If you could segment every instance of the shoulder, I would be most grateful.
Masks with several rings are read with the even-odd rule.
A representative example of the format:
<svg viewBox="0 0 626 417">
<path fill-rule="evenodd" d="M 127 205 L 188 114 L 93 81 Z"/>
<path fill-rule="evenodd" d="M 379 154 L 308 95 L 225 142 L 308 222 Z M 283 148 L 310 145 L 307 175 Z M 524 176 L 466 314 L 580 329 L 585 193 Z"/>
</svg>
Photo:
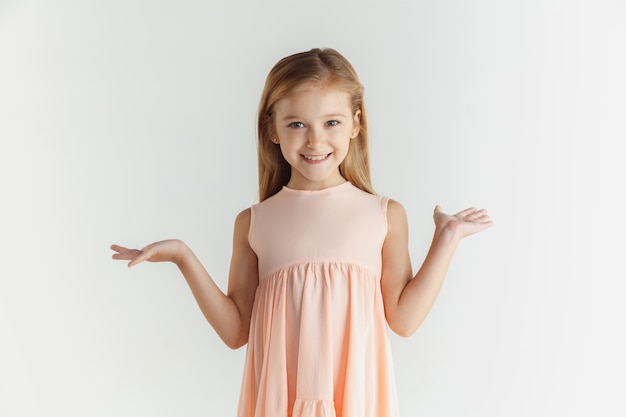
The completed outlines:
<svg viewBox="0 0 626 417">
<path fill-rule="evenodd" d="M 407 227 L 408 222 L 406 212 L 402 204 L 397 201 L 392 199 L 388 199 L 387 208 L 387 218 L 388 228 L 390 232 L 405 231 Z"/>
<path fill-rule="evenodd" d="M 251 217 L 252 210 L 252 207 L 248 207 L 237 214 L 235 222 L 237 223 L 240 222 L 248 222 L 248 224 Z"/>
<path fill-rule="evenodd" d="M 402 204 L 397 201 L 390 198 L 388 198 L 387 209 L 389 215 L 396 216 L 402 215 L 406 216 L 406 212 Z"/>
<path fill-rule="evenodd" d="M 238 214 L 235 219 L 235 227 L 234 225 L 236 235 L 247 235 L 248 231 L 250 227 L 252 215 L 252 208 L 250 207 L 245 209 Z"/>
</svg>

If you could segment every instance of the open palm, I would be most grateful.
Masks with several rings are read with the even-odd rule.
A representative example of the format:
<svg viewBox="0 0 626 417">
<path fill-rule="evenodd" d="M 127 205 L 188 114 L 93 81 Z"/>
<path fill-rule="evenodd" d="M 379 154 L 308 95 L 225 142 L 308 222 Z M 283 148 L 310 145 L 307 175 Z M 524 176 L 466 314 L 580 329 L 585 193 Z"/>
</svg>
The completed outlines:
<svg viewBox="0 0 626 417">
<path fill-rule="evenodd" d="M 437 231 L 449 230 L 453 232 L 459 239 L 479 232 L 489 227 L 493 224 L 485 209 L 468 208 L 453 215 L 445 214 L 439 205 L 436 205 L 433 217 Z"/>
<path fill-rule="evenodd" d="M 153 243 L 141 249 L 131 249 L 116 245 L 112 245 L 111 249 L 117 253 L 112 255 L 112 258 L 118 260 L 126 260 L 130 261 L 128 265 L 130 267 L 144 261 L 153 262 L 163 262 L 167 261 L 176 263 L 180 257 L 185 246 L 178 240 L 173 239 L 171 240 L 166 240 Z"/>
</svg>

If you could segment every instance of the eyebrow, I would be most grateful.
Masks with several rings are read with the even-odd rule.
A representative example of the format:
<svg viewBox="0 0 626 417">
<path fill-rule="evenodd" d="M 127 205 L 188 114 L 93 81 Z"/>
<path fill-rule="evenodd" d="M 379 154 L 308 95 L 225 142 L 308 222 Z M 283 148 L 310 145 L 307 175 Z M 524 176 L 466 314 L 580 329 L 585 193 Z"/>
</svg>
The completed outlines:
<svg viewBox="0 0 626 417">
<path fill-rule="evenodd" d="M 322 115 L 321 118 L 325 119 L 332 118 L 336 118 L 341 117 L 345 118 L 350 117 L 342 113 L 334 113 L 330 114 Z M 284 117 L 280 120 L 284 121 L 289 120 L 294 120 L 301 119 L 301 117 L 294 115 L 289 115 Z"/>
</svg>

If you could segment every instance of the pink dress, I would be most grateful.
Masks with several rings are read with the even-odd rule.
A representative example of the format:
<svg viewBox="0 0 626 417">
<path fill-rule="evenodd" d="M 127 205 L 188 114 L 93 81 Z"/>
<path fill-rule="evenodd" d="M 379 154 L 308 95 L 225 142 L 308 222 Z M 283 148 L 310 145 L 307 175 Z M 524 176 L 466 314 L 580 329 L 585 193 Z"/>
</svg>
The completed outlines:
<svg viewBox="0 0 626 417">
<path fill-rule="evenodd" d="M 387 230 L 386 210 L 388 199 L 366 193 L 348 183 L 317 191 L 302 191 L 284 187 L 279 193 L 252 207 L 249 242 L 258 257 L 259 281 L 254 303 L 238 412 L 238 417 L 393 417 L 398 415 L 392 362 L 380 284 L 381 274 L 381 251 Z"/>
</svg>

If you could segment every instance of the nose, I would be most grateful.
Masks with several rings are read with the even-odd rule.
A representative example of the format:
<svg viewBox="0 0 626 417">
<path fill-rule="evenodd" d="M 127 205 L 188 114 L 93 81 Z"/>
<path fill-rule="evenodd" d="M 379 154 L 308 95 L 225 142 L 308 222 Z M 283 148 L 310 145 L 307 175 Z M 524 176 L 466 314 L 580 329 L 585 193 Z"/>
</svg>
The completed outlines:
<svg viewBox="0 0 626 417">
<path fill-rule="evenodd" d="M 319 148 L 324 141 L 323 131 L 316 127 L 310 127 L 307 133 L 307 142 L 306 144 L 308 148 L 313 149 Z"/>
</svg>

